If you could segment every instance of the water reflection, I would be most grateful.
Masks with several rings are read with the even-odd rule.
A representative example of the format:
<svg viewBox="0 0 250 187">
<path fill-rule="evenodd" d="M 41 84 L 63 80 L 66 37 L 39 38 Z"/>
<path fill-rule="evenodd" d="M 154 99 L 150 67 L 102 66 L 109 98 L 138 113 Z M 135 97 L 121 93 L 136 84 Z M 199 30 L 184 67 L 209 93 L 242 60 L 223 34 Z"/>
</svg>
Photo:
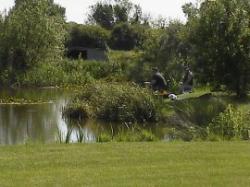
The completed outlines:
<svg viewBox="0 0 250 187">
<path fill-rule="evenodd" d="M 96 133 L 94 124 L 90 123 L 85 123 L 81 124 L 77 122 L 68 122 L 66 123 L 67 120 L 63 119 L 58 124 L 57 135 L 56 137 L 57 141 L 64 143 L 74 143 L 78 142 L 79 143 L 87 143 L 96 142 Z M 67 140 L 67 136 L 69 136 L 69 140 Z"/>
<path fill-rule="evenodd" d="M 46 101 L 46 102 L 27 104 L 0 104 L 0 145 L 4 145 L 23 144 L 27 142 L 34 142 L 51 143 L 60 141 L 63 142 L 67 141 L 70 142 L 96 142 L 98 137 L 101 133 L 105 133 L 111 136 L 117 135 L 121 131 L 132 129 L 128 124 L 107 124 L 89 120 L 81 123 L 77 122 L 71 122 L 62 118 L 62 109 L 67 103 L 73 95 L 73 93 L 68 91 L 56 89 L 40 89 L 18 90 L 2 89 L 0 92 L 0 99 L 3 100 L 11 97 L 20 99 L 24 98 L 28 100 Z M 165 130 L 156 124 L 150 125 L 144 127 L 151 130 L 159 139 L 170 138 L 165 136 Z"/>
<path fill-rule="evenodd" d="M 79 136 L 83 136 L 83 142 L 95 142 L 100 129 L 100 125 L 92 121 L 84 122 L 80 123 L 76 122 L 70 122 L 62 118 L 62 109 L 67 103 L 73 95 L 72 92 L 56 89 L 32 89 L 26 90 L 2 89 L 0 92 L 0 100 L 9 100 L 9 98 L 17 98 L 18 102 L 21 99 L 39 101 L 38 103 L 24 104 L 17 103 L 13 104 L 0 104 L 0 145 L 4 145 L 23 144 L 27 142 L 34 142 L 51 143 L 61 141 L 65 142 L 65 140 L 69 134 L 70 130 L 70 137 L 69 142 L 79 142 Z"/>
<path fill-rule="evenodd" d="M 61 117 L 61 108 L 66 104 L 67 100 L 67 93 L 63 93 L 59 90 L 22 90 L 2 89 L 0 92 L 0 98 L 3 100 L 10 98 L 17 98 L 17 100 L 24 98 L 27 100 L 36 98 L 34 99 L 41 101 L 46 101 L 48 102 L 37 104 L 34 103 L 30 104 L 0 104 L 0 144 L 8 145 L 17 144 L 22 144 L 28 141 L 37 141 L 47 143 L 55 141 L 55 133 L 57 129 L 57 126 L 62 126 L 59 124 L 63 124 L 63 120 Z"/>
</svg>

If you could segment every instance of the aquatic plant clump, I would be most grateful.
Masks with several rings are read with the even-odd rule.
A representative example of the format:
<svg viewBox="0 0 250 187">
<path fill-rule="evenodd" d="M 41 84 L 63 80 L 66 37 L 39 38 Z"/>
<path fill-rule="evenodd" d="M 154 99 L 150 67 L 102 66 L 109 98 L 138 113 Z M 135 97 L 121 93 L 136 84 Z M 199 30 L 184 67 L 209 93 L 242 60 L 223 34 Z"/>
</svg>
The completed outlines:
<svg viewBox="0 0 250 187">
<path fill-rule="evenodd" d="M 78 119 L 82 118 L 82 116 L 94 118 L 109 122 L 152 122 L 158 120 L 158 112 L 159 106 L 156 99 L 149 90 L 140 87 L 135 85 L 127 84 L 116 84 L 98 83 L 93 85 L 87 85 L 80 94 L 78 94 L 64 110 L 63 113 L 66 117 L 73 119 Z M 69 114 L 75 114 L 73 115 L 67 115 Z M 78 109 L 81 108 L 81 110 Z"/>
<path fill-rule="evenodd" d="M 234 138 L 239 139 L 249 139 L 248 129 L 246 125 L 246 120 L 245 122 L 243 112 L 236 108 L 231 105 L 228 105 L 224 112 L 222 112 L 209 124 L 208 129 L 210 135 L 215 135 L 220 137 L 225 140 L 229 140 Z"/>
</svg>

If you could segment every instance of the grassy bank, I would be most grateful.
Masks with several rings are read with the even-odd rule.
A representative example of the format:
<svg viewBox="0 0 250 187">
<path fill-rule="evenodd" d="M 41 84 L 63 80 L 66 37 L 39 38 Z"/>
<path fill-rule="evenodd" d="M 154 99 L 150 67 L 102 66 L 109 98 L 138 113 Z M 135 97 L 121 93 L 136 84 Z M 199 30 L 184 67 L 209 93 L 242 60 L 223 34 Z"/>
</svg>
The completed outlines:
<svg viewBox="0 0 250 187">
<path fill-rule="evenodd" d="M 249 142 L 227 142 L 205 143 L 196 142 L 194 143 L 167 143 L 159 142 L 157 143 L 120 143 L 72 145 L 30 145 L 7 147 L 0 147 L 0 182 L 1 186 L 247 186 L 250 182 L 249 173 L 250 175 L 250 146 Z"/>
<path fill-rule="evenodd" d="M 114 84 L 99 82 L 101 83 L 96 82 L 95 84 L 90 84 L 85 87 L 71 102 L 63 113 L 70 118 L 75 119 L 94 118 L 109 122 L 155 122 L 157 118 L 157 102 L 150 90 L 140 87 L 136 85 L 125 83 L 112 83 Z"/>
<path fill-rule="evenodd" d="M 120 129 L 119 127 L 128 127 L 128 123 L 132 128 L 134 123 L 144 127 L 147 122 L 154 122 L 148 126 L 154 127 L 159 124 L 163 127 L 168 128 L 165 133 L 170 139 L 187 141 L 198 140 L 207 140 L 212 141 L 238 139 L 239 140 L 248 140 L 250 137 L 249 128 L 250 130 L 249 117 L 250 108 L 248 104 L 250 100 L 249 97 L 242 101 L 237 99 L 233 96 L 225 93 L 209 92 L 207 88 L 196 90 L 192 93 L 188 94 L 179 95 L 177 100 L 164 99 L 160 96 L 155 95 L 148 90 L 131 84 L 117 84 L 97 83 L 94 85 L 88 86 L 79 93 L 64 109 L 63 113 L 66 118 L 83 121 L 88 118 L 95 119 L 111 123 L 118 122 L 112 126 L 109 140 L 113 140 L 113 127 Z"/>
<path fill-rule="evenodd" d="M 134 80 L 133 74 L 136 64 L 138 64 L 140 60 L 141 52 L 133 51 L 125 52 L 127 51 L 110 51 L 106 54 L 108 55 L 108 59 L 104 61 L 99 61 L 78 59 L 74 60 L 65 58 L 59 61 L 47 61 L 39 63 L 35 66 L 26 70 L 18 71 L 17 70 L 3 69 L 0 70 L 0 81 L 1 85 L 7 86 L 18 87 L 46 87 L 50 86 L 55 87 L 81 86 L 87 83 L 92 82 L 96 80 L 102 80 L 110 82 L 115 81 L 122 82 L 130 80 Z M 140 82 L 144 82 L 143 78 Z"/>
</svg>

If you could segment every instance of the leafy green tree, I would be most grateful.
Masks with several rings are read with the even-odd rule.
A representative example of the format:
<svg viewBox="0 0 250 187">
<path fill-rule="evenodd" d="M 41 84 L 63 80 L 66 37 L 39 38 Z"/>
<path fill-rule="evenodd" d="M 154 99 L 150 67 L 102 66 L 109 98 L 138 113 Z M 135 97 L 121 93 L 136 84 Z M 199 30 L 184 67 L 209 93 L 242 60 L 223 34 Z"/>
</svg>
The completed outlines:
<svg viewBox="0 0 250 187">
<path fill-rule="evenodd" d="M 115 3 L 113 7 L 114 11 L 114 15 L 115 21 L 116 24 L 124 22 L 128 22 L 129 20 L 129 15 L 132 9 L 133 5 L 129 0 L 115 0 Z"/>
<path fill-rule="evenodd" d="M 99 26 L 93 25 L 84 25 L 73 23 L 67 23 L 67 33 L 68 33 L 66 42 L 66 46 L 67 48 L 74 47 L 85 47 L 100 48 L 104 48 L 109 38 L 110 32 L 107 30 Z"/>
<path fill-rule="evenodd" d="M 187 3 L 183 5 L 182 8 L 184 14 L 189 18 L 197 15 L 198 11 L 198 10 L 194 4 L 190 3 Z"/>
<path fill-rule="evenodd" d="M 114 19 L 114 12 L 112 4 L 110 4 L 106 2 L 97 2 L 96 4 L 91 6 L 90 9 L 90 13 L 88 16 L 88 18 L 91 23 L 95 23 L 106 29 L 112 29 L 114 25 L 115 20 Z"/>
<path fill-rule="evenodd" d="M 188 56 L 189 52 L 189 43 L 185 40 L 183 32 L 185 31 L 185 25 L 178 21 L 172 21 L 164 28 L 157 28 L 151 29 L 150 39 L 145 42 L 144 47 L 144 62 L 150 64 L 151 68 L 157 66 L 164 74 L 167 79 L 171 81 L 172 85 L 179 86 L 175 84 L 181 81 L 183 70 L 183 65 L 191 62 Z"/>
<path fill-rule="evenodd" d="M 210 0 L 205 0 L 200 6 L 196 13 L 189 13 L 187 28 L 189 31 L 189 39 L 193 46 L 193 54 L 197 62 L 196 67 L 202 81 L 204 82 L 208 82 L 214 85 L 224 85 L 229 91 L 233 91 L 240 97 L 241 97 L 246 95 L 250 72 L 250 4 L 248 0 L 218 0 L 214 1 Z"/>
<path fill-rule="evenodd" d="M 114 28 L 114 26 L 121 23 L 125 23 L 130 22 L 134 24 L 140 24 L 143 20 L 141 7 L 138 5 L 132 3 L 131 1 L 127 0 L 115 0 L 111 1 L 100 1 L 90 7 L 90 12 L 88 16 L 88 21 L 93 24 L 93 23 L 110 30 Z"/>
<path fill-rule="evenodd" d="M 3 44 L 3 49 L 1 53 L 1 57 L 4 62 L 4 65 L 9 67 L 11 69 L 23 71 L 33 67 L 40 62 L 48 61 L 46 60 L 54 61 L 62 57 L 63 45 L 64 40 L 65 36 L 63 8 L 53 3 L 53 0 L 18 0 L 13 8 L 4 20 Z"/>
<path fill-rule="evenodd" d="M 116 25 L 112 31 L 111 34 L 110 42 L 111 48 L 115 49 L 124 50 L 130 50 L 136 48 L 141 48 L 143 44 L 147 37 L 146 31 L 147 29 L 147 27 L 140 25 L 131 25 L 128 23 L 122 23 L 117 25 Z"/>
</svg>

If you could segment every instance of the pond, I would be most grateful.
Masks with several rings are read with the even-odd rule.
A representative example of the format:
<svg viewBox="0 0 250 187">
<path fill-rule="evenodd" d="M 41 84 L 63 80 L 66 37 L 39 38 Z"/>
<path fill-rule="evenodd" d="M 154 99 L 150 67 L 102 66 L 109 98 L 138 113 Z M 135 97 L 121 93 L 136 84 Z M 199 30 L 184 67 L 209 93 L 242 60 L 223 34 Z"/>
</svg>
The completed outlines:
<svg viewBox="0 0 250 187">
<path fill-rule="evenodd" d="M 64 142 L 67 137 L 69 142 L 75 142 L 79 141 L 79 137 L 81 134 L 83 141 L 88 143 L 95 142 L 99 134 L 103 132 L 113 133 L 118 130 L 113 127 L 118 125 L 110 124 L 104 124 L 90 120 L 80 124 L 78 123 L 69 122 L 62 117 L 62 110 L 73 95 L 72 91 L 57 89 L 0 89 L 0 98 L 1 102 L 0 107 L 0 145 L 7 145 L 24 144 L 30 142 L 40 142 L 45 143 Z M 149 129 L 161 139 L 167 138 L 164 133 L 166 128 L 153 124 L 154 128 Z M 126 124 L 123 124 L 126 128 Z M 78 133 L 80 129 L 81 133 Z"/>
</svg>

